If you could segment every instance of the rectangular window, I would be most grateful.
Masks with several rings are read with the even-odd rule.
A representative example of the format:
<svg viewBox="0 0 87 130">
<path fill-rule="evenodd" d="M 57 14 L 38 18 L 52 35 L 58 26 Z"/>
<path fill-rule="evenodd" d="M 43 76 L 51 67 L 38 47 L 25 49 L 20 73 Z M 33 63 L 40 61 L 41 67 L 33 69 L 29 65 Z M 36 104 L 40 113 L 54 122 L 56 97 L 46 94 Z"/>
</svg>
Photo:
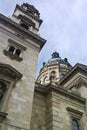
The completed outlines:
<svg viewBox="0 0 87 130">
<path fill-rule="evenodd" d="M 72 108 L 68 107 L 66 108 L 69 114 L 70 114 L 71 120 L 72 130 L 82 130 L 82 124 L 81 126 L 82 122 L 81 124 L 82 121 L 81 121 L 83 113 L 84 112 L 81 112 Z"/>
<path fill-rule="evenodd" d="M 9 57 L 13 60 L 13 59 L 19 61 L 23 60 L 22 55 L 23 57 L 23 51 L 26 50 L 26 46 L 25 48 L 24 46 L 20 44 L 15 41 L 11 40 L 13 39 L 8 39 L 9 44 L 6 50 L 4 50 L 4 54 Z"/>
</svg>

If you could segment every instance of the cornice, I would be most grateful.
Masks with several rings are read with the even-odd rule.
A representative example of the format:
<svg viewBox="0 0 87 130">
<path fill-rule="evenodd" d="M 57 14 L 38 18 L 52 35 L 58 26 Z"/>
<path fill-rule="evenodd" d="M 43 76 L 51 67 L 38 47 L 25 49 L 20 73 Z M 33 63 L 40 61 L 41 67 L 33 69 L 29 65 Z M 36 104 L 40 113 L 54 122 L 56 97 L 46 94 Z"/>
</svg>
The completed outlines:
<svg viewBox="0 0 87 130">
<path fill-rule="evenodd" d="M 83 104 L 85 104 L 85 98 L 81 97 L 80 94 L 75 93 L 66 89 L 61 86 L 58 85 L 54 83 L 51 83 L 47 85 L 42 88 L 41 89 L 40 84 L 37 84 L 37 87 L 35 87 L 35 91 L 39 91 L 39 92 L 44 94 L 44 96 L 47 96 L 50 92 L 54 92 L 58 94 L 60 94 L 67 97 L 71 99 L 79 102 Z M 43 86 L 43 85 L 42 84 L 42 86 Z M 44 89 L 43 90 L 43 88 L 44 88 Z"/>
<path fill-rule="evenodd" d="M 10 65 L 8 64 L 4 64 L 0 63 L 0 75 L 7 77 L 9 77 L 9 78 L 14 80 L 17 79 L 21 79 L 23 75 L 18 71 Z"/>
<path fill-rule="evenodd" d="M 27 23 L 27 25 L 31 25 L 30 24 L 35 28 L 35 24 L 31 19 L 26 17 L 27 16 L 20 15 L 17 17 Z"/>
<path fill-rule="evenodd" d="M 18 24 L 13 21 L 9 18 L 8 18 L 5 16 L 1 14 L 0 15 L 0 23 L 7 27 L 8 27 L 14 30 L 28 38 L 33 41 L 35 41 L 36 44 L 39 44 L 40 48 L 42 49 L 42 48 L 46 42 L 46 40 L 39 36 L 40 35 L 34 34 L 34 33 L 30 31 L 25 29 Z"/>
<path fill-rule="evenodd" d="M 73 67 L 72 67 L 70 71 L 65 75 L 63 79 L 62 78 L 59 82 L 60 85 L 65 85 L 63 84 L 69 81 L 72 76 L 73 78 L 73 74 L 74 76 L 77 72 L 84 73 L 82 74 L 87 75 L 87 69 L 86 71 L 87 66 L 86 66 L 82 64 L 78 63 Z"/>
<path fill-rule="evenodd" d="M 66 108 L 66 109 L 69 113 L 71 117 L 71 118 L 75 118 L 79 120 L 80 120 L 83 114 L 84 113 L 80 111 L 69 107 Z"/>
<path fill-rule="evenodd" d="M 72 89 L 74 87 L 79 88 L 83 86 L 84 84 L 84 87 L 87 87 L 87 80 L 86 82 L 87 79 L 86 79 L 81 76 L 82 77 L 78 76 L 77 80 L 74 80 L 69 84 L 67 88 L 70 89 Z"/>
<path fill-rule="evenodd" d="M 40 22 L 40 26 L 43 21 L 37 17 L 33 16 L 33 15 L 26 11 L 20 6 L 17 4 L 14 12 L 15 12 L 17 8 L 21 11 L 28 15 L 30 15 L 34 20 L 35 18 L 35 20 Z"/>
</svg>

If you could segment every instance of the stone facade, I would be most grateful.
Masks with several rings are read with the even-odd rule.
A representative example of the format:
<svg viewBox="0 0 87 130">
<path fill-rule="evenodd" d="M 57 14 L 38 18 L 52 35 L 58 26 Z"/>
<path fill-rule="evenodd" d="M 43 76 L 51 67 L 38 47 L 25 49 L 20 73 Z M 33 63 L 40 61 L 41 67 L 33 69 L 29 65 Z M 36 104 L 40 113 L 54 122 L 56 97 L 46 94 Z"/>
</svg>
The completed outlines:
<svg viewBox="0 0 87 130">
<path fill-rule="evenodd" d="M 39 116 L 40 115 L 39 113 L 41 110 L 42 109 L 38 107 L 38 115 L 37 120 L 44 121 L 42 122 L 46 121 L 46 128 L 45 126 L 44 130 L 86 130 L 87 128 L 87 81 L 87 71 L 86 73 L 87 66 L 81 64 L 77 64 L 73 67 L 72 68 L 68 61 L 66 62 L 65 63 L 65 59 L 61 59 L 60 57 L 53 57 L 45 63 L 43 67 L 40 72 L 39 76 L 37 78 L 34 95 L 34 101 L 37 99 L 35 95 L 39 95 L 37 96 L 40 97 L 37 102 L 41 100 L 41 95 L 42 95 L 44 100 L 43 102 L 41 101 L 41 103 L 44 103 L 45 109 L 45 119 L 43 115 L 41 119 Z M 33 102 L 33 108 L 31 122 L 32 125 L 31 130 L 33 129 L 38 130 L 38 126 L 37 128 L 34 128 L 34 125 L 36 122 L 35 118 L 35 114 L 37 107 L 35 106 L 35 102 Z M 55 77 L 56 78 L 54 78 L 48 82 L 39 82 L 40 80 L 43 81 L 44 79 L 44 74 L 48 74 L 46 75 L 49 80 L 50 75 L 49 71 L 55 71 L 55 75 L 51 75 Z M 60 77 L 62 73 L 64 74 L 63 77 Z M 56 52 L 55 52 L 51 55 L 55 54 L 59 54 Z M 42 125 L 40 126 L 43 126 L 43 122 Z M 42 127 L 41 130 L 43 130 Z M 68 74 L 67 72 L 68 70 Z"/>
<path fill-rule="evenodd" d="M 45 96 L 40 93 L 36 92 L 38 93 L 35 93 L 33 103 L 32 115 L 31 122 L 31 130 L 46 130 L 46 100 Z"/>
<path fill-rule="evenodd" d="M 47 41 L 38 35 L 39 28 L 42 22 L 39 11 L 33 6 L 26 3 L 23 3 L 21 6 L 17 5 L 11 18 L 8 18 L 0 14 L 0 72 L 0 130 L 87 130 L 87 65 L 77 64 L 73 67 L 70 64 L 66 58 L 62 59 L 57 52 L 53 53 L 51 58 L 46 62 L 44 62 L 36 81 L 35 80 L 36 69 L 38 56 L 39 52 Z"/>
<path fill-rule="evenodd" d="M 32 125 L 31 130 L 35 129 L 36 130 L 40 129 L 37 126 L 38 126 L 38 123 L 37 122 L 38 120 L 41 125 L 41 130 L 72 130 L 72 119 L 74 118 L 78 120 L 80 128 L 79 126 L 79 129 L 82 130 L 86 130 L 86 108 L 85 104 L 86 102 L 84 98 L 83 98 L 79 95 L 73 92 L 69 92 L 69 90 L 67 90 L 64 88 L 59 87 L 61 86 L 55 85 L 51 83 L 43 89 L 40 87 L 38 87 L 36 86 L 34 98 L 33 107 L 31 123 Z M 46 124 L 45 128 L 44 126 L 44 121 Z M 40 103 L 42 104 L 44 105 L 40 105 Z M 36 96 L 37 94 L 37 98 Z M 37 113 L 37 117 L 36 115 Z M 33 127 L 35 126 L 37 127 Z"/>
<path fill-rule="evenodd" d="M 38 31 L 42 20 L 40 20 L 39 12 L 32 6 L 28 4 L 27 4 L 20 5 L 22 6 L 17 5 L 14 12 L 12 17 L 8 18 L 2 15 L 0 15 L 0 60 L 2 64 L 0 66 L 0 82 L 2 86 L 2 90 L 3 88 L 3 83 L 6 84 L 6 91 L 4 90 L 2 91 L 3 93 L 1 97 L 0 111 L 0 115 L 1 125 L 0 124 L 1 129 L 0 130 L 29 130 L 30 128 L 30 122 L 32 109 L 33 97 L 35 80 L 36 68 L 37 64 L 37 60 L 39 52 L 45 43 L 46 41 L 38 35 Z M 30 21 L 29 25 L 25 25 L 28 20 Z M 23 18 L 22 20 L 22 16 L 26 18 L 25 22 Z M 32 14 L 32 12 L 35 13 L 36 14 Z"/>
</svg>

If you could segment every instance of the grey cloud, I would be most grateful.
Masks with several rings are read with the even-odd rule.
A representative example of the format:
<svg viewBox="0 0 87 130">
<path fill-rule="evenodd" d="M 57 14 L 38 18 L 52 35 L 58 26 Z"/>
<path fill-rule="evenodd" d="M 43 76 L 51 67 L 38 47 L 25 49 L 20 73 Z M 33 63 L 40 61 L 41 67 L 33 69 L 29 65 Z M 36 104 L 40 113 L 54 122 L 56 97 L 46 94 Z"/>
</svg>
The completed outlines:
<svg viewBox="0 0 87 130">
<path fill-rule="evenodd" d="M 24 2 L 29 2 L 29 3 L 34 5 L 40 12 L 41 14 L 41 18 L 43 19 L 43 23 L 41 28 L 40 31 L 41 36 L 42 36 L 47 40 L 47 44 L 44 47 L 40 53 L 39 57 L 38 66 L 39 64 L 38 71 L 41 66 L 42 62 L 48 60 L 46 59 L 50 58 L 51 53 L 55 50 L 59 52 L 60 53 L 62 57 L 67 57 L 73 65 L 78 62 L 84 63 L 87 64 L 86 54 L 87 48 L 86 44 L 87 40 L 87 0 L 46 0 L 40 1 L 42 0 L 12 0 L 2 0 L 4 1 L 0 3 L 0 12 L 4 13 L 6 15 L 11 15 L 12 11 L 13 11 L 15 6 L 17 3 L 20 4 Z"/>
</svg>

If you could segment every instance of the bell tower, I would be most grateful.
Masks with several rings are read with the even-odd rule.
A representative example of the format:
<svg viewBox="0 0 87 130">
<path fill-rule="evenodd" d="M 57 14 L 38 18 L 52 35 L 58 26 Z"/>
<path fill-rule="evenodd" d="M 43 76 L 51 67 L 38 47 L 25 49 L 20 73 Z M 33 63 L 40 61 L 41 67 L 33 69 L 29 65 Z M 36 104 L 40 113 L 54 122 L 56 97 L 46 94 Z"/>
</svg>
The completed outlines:
<svg viewBox="0 0 87 130">
<path fill-rule="evenodd" d="M 32 5 L 26 4 L 28 3 L 23 3 L 21 6 L 17 5 L 16 6 L 15 10 L 11 19 L 22 26 L 24 28 L 31 31 L 32 32 L 36 34 L 38 33 L 40 25 L 41 25 L 42 21 L 40 18 L 40 14 L 38 10 Z"/>
<path fill-rule="evenodd" d="M 33 98 L 34 88 L 36 69 L 38 55 L 40 51 L 46 42 L 47 41 L 38 35 L 39 28 L 42 22 L 39 11 L 32 5 L 25 3 L 24 2 L 21 6 L 17 5 L 11 18 L 9 18 L 1 14 L 0 15 L 0 130 L 29 130 L 30 128 L 30 124 L 32 108 Z"/>
</svg>

